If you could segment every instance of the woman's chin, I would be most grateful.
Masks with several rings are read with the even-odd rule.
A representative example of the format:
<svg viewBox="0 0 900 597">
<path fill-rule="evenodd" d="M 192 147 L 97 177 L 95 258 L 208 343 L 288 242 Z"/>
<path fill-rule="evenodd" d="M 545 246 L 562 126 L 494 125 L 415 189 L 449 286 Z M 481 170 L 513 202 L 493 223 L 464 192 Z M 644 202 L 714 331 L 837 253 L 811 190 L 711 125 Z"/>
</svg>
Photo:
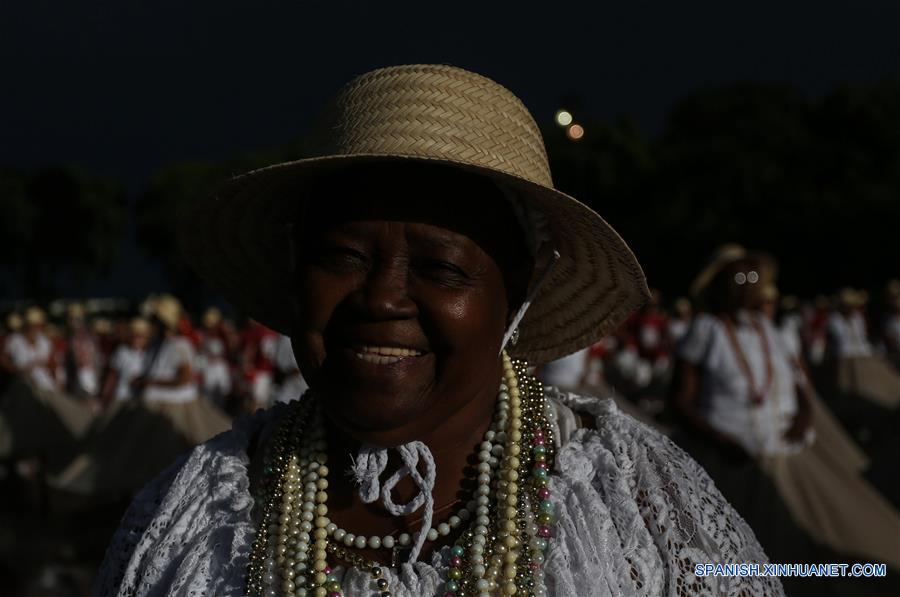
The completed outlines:
<svg viewBox="0 0 900 597">
<path fill-rule="evenodd" d="M 419 429 L 423 413 L 426 409 L 419 400 L 404 400 L 395 393 L 369 392 L 362 393 L 332 394 L 323 402 L 326 413 L 336 426 L 355 439 L 362 442 L 391 447 L 387 444 L 398 445 L 410 440 L 423 430 Z M 409 440 L 404 439 L 408 434 Z"/>
</svg>

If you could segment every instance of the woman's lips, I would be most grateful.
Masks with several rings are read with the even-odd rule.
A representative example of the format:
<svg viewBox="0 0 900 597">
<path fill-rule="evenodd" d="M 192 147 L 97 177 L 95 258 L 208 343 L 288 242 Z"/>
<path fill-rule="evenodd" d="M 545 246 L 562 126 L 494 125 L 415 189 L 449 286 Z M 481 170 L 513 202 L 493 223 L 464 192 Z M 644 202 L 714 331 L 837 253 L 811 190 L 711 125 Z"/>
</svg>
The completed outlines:
<svg viewBox="0 0 900 597">
<path fill-rule="evenodd" d="M 407 359 L 422 356 L 423 352 L 415 349 L 383 346 L 362 345 L 354 349 L 355 356 L 363 361 L 378 365 L 387 365 L 394 364 Z"/>
</svg>

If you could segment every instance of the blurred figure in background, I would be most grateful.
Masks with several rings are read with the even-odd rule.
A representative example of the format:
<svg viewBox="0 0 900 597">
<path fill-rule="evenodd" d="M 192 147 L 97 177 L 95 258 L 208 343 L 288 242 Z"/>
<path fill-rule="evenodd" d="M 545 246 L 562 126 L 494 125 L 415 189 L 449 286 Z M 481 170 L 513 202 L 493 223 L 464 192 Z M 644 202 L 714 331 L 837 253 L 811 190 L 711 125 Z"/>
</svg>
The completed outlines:
<svg viewBox="0 0 900 597">
<path fill-rule="evenodd" d="M 23 333 L 12 333 L 7 339 L 2 355 L 3 366 L 7 371 L 24 376 L 38 389 L 49 391 L 57 391 L 59 387 L 56 375 L 57 364 L 54 359 L 52 343 L 45 333 L 46 317 L 44 311 L 37 307 L 31 307 L 25 311 Z"/>
<path fill-rule="evenodd" d="M 57 491 L 108 498 L 131 493 L 157 475 L 181 453 L 231 427 L 231 421 L 200 393 L 194 372 L 195 352 L 192 342 L 178 331 L 184 315 L 179 301 L 170 295 L 162 295 L 154 298 L 142 312 L 151 313 L 151 322 L 156 334 L 147 342 L 147 323 L 139 319 L 133 324 L 132 345 L 121 352 L 119 375 L 132 379 L 127 387 L 128 398 L 114 401 L 108 411 L 93 431 L 81 453 L 72 458 L 64 470 L 49 481 Z M 126 395 L 126 389 L 120 390 L 116 379 L 117 397 Z"/>
<path fill-rule="evenodd" d="M 226 410 L 226 399 L 232 391 L 231 372 L 227 361 L 226 346 L 222 326 L 223 321 L 221 311 L 214 307 L 210 307 L 204 312 L 202 320 L 203 327 L 198 358 L 198 367 L 201 373 L 203 393 L 207 397 L 222 410 Z"/>
<path fill-rule="evenodd" d="M 296 362 L 290 338 L 285 335 L 279 334 L 275 341 L 273 364 L 275 382 L 272 397 L 272 404 L 283 402 L 289 402 L 300 398 L 304 392 L 308 389 L 308 385 L 302 375 Z"/>
<path fill-rule="evenodd" d="M 200 443 L 229 428 L 230 423 L 225 416 L 200 395 L 197 381 L 194 374 L 195 350 L 190 340 L 179 333 L 179 326 L 182 319 L 182 308 L 177 299 L 165 294 L 156 301 L 154 313 L 159 332 L 149 351 L 144 372 L 131 383 L 136 395 L 142 397 L 145 406 L 152 411 L 164 414 L 181 434 L 193 444 Z"/>
<path fill-rule="evenodd" d="M 886 295 L 886 314 L 884 320 L 882 332 L 886 355 L 895 368 L 900 370 L 900 280 L 892 280 L 888 285 Z"/>
<path fill-rule="evenodd" d="M 838 309 L 833 312 L 828 322 L 828 349 L 837 390 L 846 395 L 862 398 L 888 409 L 897 409 L 900 404 L 900 373 L 887 363 L 884 358 L 876 354 L 869 340 L 866 321 L 863 311 L 866 304 L 866 298 L 864 294 L 851 288 L 845 288 L 840 292 Z"/>
<path fill-rule="evenodd" d="M 575 391 L 585 386 L 589 363 L 591 348 L 585 348 L 560 359 L 545 364 L 540 367 L 539 376 L 544 383 L 565 390 Z"/>
<path fill-rule="evenodd" d="M 133 318 L 130 324 L 128 342 L 118 346 L 111 357 L 101 396 L 103 404 L 107 405 L 115 401 L 125 401 L 135 398 L 135 387 L 131 384 L 144 373 L 146 366 L 146 349 L 152 331 L 149 322 L 142 318 Z"/>
<path fill-rule="evenodd" d="M 787 297 L 779 303 L 780 294 L 773 280 L 762 287 L 762 301 L 760 311 L 776 328 L 781 345 L 794 370 L 798 383 L 806 388 L 812 415 L 812 428 L 815 434 L 815 441 L 811 444 L 813 449 L 819 451 L 824 459 L 855 473 L 861 473 L 869 466 L 869 459 L 844 428 L 818 395 L 803 354 L 801 336 L 802 320 L 796 310 L 797 304 L 796 299 Z"/>
<path fill-rule="evenodd" d="M 677 345 L 687 333 L 691 324 L 693 315 L 691 303 L 689 299 L 680 296 L 675 302 L 673 306 L 673 314 L 669 320 L 668 331 L 673 346 Z"/>
<path fill-rule="evenodd" d="M 66 392 L 75 397 L 92 398 L 96 397 L 99 392 L 98 368 L 100 360 L 97 344 L 93 335 L 86 325 L 84 306 L 79 303 L 72 303 L 67 308 L 65 348 L 64 358 L 65 368 Z"/>
<path fill-rule="evenodd" d="M 766 300 L 764 288 L 773 281 L 764 256 L 758 259 L 736 244 L 720 248 L 695 282 L 694 289 L 710 312 L 699 315 L 679 349 L 678 382 L 674 395 L 675 403 L 690 428 L 704 435 L 715 448 L 698 451 L 698 456 L 724 494 L 747 519 L 774 560 L 785 557 L 798 562 L 803 538 L 789 522 L 778 515 L 786 508 L 793 523 L 817 541 L 838 552 L 882 562 L 900 570 L 900 514 L 855 471 L 828 457 L 830 450 L 810 449 L 816 437 L 812 429 L 812 387 L 795 365 L 771 322 L 760 312 Z M 774 501 L 759 470 L 775 485 L 781 504 Z M 748 458 L 757 466 L 739 465 Z"/>
<path fill-rule="evenodd" d="M 43 310 L 37 307 L 26 309 L 22 333 L 14 332 L 7 337 L 0 358 L 0 363 L 11 379 L 3 388 L 0 397 L 0 413 L 6 424 L 0 431 L 0 445 L 5 446 L 6 453 L 0 456 L 15 459 L 36 459 L 29 468 L 36 472 L 43 469 L 54 470 L 63 465 L 70 456 L 77 442 L 86 433 L 94 416 L 87 405 L 62 393 L 57 379 L 57 366 L 52 343 L 45 332 L 46 316 Z"/>
<path fill-rule="evenodd" d="M 819 295 L 815 299 L 807 320 L 807 336 L 805 340 L 808 353 L 808 360 L 811 365 L 817 367 L 824 363 L 827 349 L 828 324 L 831 312 L 829 299 L 823 295 Z"/>
<path fill-rule="evenodd" d="M 242 358 L 245 379 L 250 389 L 253 405 L 253 410 L 260 408 L 267 408 L 270 403 L 274 380 L 273 376 L 274 368 L 273 360 L 275 355 L 278 334 L 257 321 L 250 319 L 245 333 Z"/>
</svg>

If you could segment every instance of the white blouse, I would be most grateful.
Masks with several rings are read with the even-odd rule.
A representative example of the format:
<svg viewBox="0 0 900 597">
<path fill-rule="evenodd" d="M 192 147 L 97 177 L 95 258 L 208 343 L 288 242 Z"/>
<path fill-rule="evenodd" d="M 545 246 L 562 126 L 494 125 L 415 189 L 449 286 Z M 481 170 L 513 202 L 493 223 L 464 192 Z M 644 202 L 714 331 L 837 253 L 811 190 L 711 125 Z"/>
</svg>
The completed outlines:
<svg viewBox="0 0 900 597">
<path fill-rule="evenodd" d="M 119 401 L 129 400 L 132 396 L 131 383 L 143 373 L 146 366 L 146 351 L 142 349 L 137 349 L 124 343 L 118 347 L 113 354 L 110 361 L 110 368 L 116 372 L 117 376 L 115 399 Z"/>
<path fill-rule="evenodd" d="M 839 358 L 854 358 L 871 356 L 873 351 L 867 337 L 865 318 L 858 312 L 854 312 L 848 316 L 835 312 L 829 319 L 827 326 L 828 332 L 835 345 L 835 352 Z"/>
<path fill-rule="evenodd" d="M 149 358 L 152 362 L 147 375 L 148 382 L 159 381 L 167 382 L 175 379 L 179 368 L 186 363 L 193 368 L 196 357 L 195 351 L 189 340 L 183 337 L 170 337 L 164 339 L 156 355 L 152 355 L 153 348 L 148 349 Z M 144 393 L 144 400 L 153 401 L 175 403 L 184 403 L 192 401 L 198 397 L 197 382 L 193 379 L 187 383 L 176 387 L 164 387 L 148 385 Z"/>
<path fill-rule="evenodd" d="M 687 335 L 678 346 L 678 353 L 684 360 L 701 368 L 700 394 L 698 404 L 701 413 L 715 429 L 732 437 L 749 453 L 755 455 L 768 455 L 799 450 L 801 446 L 788 444 L 783 436 L 797 410 L 796 386 L 798 382 L 797 374 L 780 336 L 768 319 L 760 315 L 743 312 L 734 330 L 737 343 L 747 362 L 752 379 L 753 386 L 743 370 L 724 323 L 716 317 L 705 313 L 697 315 Z M 763 337 L 767 344 L 771 362 L 771 377 L 767 377 L 767 370 Z M 762 404 L 754 404 L 751 397 L 752 392 L 765 390 Z M 762 338 L 750 320 L 756 320 L 762 331 Z"/>
<path fill-rule="evenodd" d="M 52 351 L 51 341 L 43 334 L 38 334 L 33 343 L 28 340 L 23 334 L 16 333 L 9 336 L 6 340 L 5 349 L 15 367 L 20 370 L 31 367 L 26 376 L 41 390 L 52 391 L 58 390 L 57 385 L 49 368 L 49 363 Z"/>
<path fill-rule="evenodd" d="M 563 393 L 550 387 L 547 391 L 555 410 L 561 444 L 550 481 L 558 517 L 545 566 L 545 580 L 550 596 L 605 596 L 784 595 L 777 578 L 697 577 L 694 573 L 696 563 L 768 562 L 750 528 L 726 502 L 701 467 L 664 436 L 619 412 L 612 401 Z M 285 413 L 283 404 L 236 422 L 234 429 L 198 447 L 140 492 L 127 512 L 110 545 L 95 588 L 95 595 L 242 596 L 250 551 L 258 527 L 249 490 L 247 447 L 250 437 Z M 391 593 L 398 597 L 442 596 L 447 572 L 446 547 L 429 562 L 406 563 L 387 572 Z M 346 596 L 373 596 L 370 575 L 360 570 L 335 568 Z M 597 430 L 577 429 L 572 409 L 596 416 Z"/>
</svg>

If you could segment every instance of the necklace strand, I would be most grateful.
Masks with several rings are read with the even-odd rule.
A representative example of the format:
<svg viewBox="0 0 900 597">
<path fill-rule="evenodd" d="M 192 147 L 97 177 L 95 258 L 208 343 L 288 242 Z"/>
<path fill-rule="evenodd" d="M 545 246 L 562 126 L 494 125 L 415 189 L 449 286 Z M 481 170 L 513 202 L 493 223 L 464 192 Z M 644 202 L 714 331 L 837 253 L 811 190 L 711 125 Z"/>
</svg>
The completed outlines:
<svg viewBox="0 0 900 597">
<path fill-rule="evenodd" d="M 428 539 L 432 541 L 470 523 L 449 551 L 447 579 L 443 588 L 447 597 L 494 594 L 545 597 L 542 568 L 555 517 L 548 484 L 554 445 L 549 420 L 552 416 L 539 381 L 526 375 L 526 364 L 513 361 L 503 353 L 503 373 L 494 420 L 478 450 L 477 485 L 471 500 L 448 520 L 429 530 Z M 338 527 L 327 517 L 327 463 L 321 411 L 312 399 L 301 400 L 280 426 L 270 447 L 263 481 L 264 501 L 260 528 L 253 545 L 248 568 L 247 595 L 273 597 L 277 595 L 332 597 L 343 596 L 341 583 L 327 561 L 329 555 L 370 574 L 376 596 L 392 597 L 382 567 L 354 553 L 353 548 L 391 548 L 411 542 L 408 534 L 369 537 L 353 535 Z"/>
</svg>

